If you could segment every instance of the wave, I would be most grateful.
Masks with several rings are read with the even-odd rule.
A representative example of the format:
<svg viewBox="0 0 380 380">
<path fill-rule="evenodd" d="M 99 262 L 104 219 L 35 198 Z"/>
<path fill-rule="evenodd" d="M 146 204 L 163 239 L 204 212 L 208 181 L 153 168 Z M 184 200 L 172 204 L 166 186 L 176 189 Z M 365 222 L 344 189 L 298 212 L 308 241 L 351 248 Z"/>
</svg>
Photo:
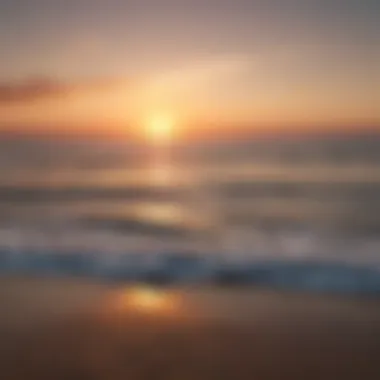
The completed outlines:
<svg viewBox="0 0 380 380">
<path fill-rule="evenodd" d="M 178 192 L 175 189 L 143 186 L 131 187 L 65 187 L 51 188 L 47 187 L 5 186 L 0 186 L 0 202 L 44 203 L 51 202 L 84 201 L 91 199 L 96 200 L 128 200 L 151 199 L 162 200 L 169 199 L 175 199 Z"/>
<path fill-rule="evenodd" d="M 172 223 L 160 223 L 152 221 L 141 220 L 136 217 L 92 217 L 82 218 L 80 222 L 82 226 L 95 230 L 110 231 L 121 233 L 126 233 L 146 236 L 169 237 L 177 237 L 184 238 L 204 234 L 208 231 L 201 231 L 200 229 L 192 228 L 180 224 Z"/>
<path fill-rule="evenodd" d="M 228 263 L 220 259 L 219 255 L 209 256 L 202 256 L 186 252 L 178 253 L 152 253 L 148 255 L 135 254 L 109 255 L 95 255 L 84 252 L 67 252 L 58 254 L 53 252 L 29 251 L 12 252 L 8 250 L 1 250 L 0 255 L 0 269 L 3 274 L 22 274 L 65 276 L 85 276 L 116 281 L 139 281 L 157 284 L 200 283 L 208 283 L 227 286 L 236 285 L 255 286 L 287 290 L 347 294 L 363 294 L 380 295 L 380 271 L 365 265 L 352 265 L 341 262 L 327 262 L 311 260 L 282 260 L 248 261 L 237 264 Z"/>
<path fill-rule="evenodd" d="M 227 198 L 239 198 L 243 197 L 254 198 L 264 198 L 299 199 L 328 201 L 348 201 L 357 200 L 369 202 L 380 202 L 380 183 L 373 180 L 365 182 L 359 182 L 341 181 L 336 183 L 328 182 L 294 181 L 252 181 L 246 181 L 222 182 L 214 184 L 215 191 Z"/>
</svg>

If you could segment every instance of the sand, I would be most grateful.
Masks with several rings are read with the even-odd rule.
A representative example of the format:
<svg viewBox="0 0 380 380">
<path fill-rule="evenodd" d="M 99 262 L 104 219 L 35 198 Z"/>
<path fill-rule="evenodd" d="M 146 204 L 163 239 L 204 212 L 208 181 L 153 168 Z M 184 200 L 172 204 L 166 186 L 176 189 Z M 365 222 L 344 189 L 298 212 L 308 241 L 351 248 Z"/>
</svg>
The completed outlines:
<svg viewBox="0 0 380 380">
<path fill-rule="evenodd" d="M 71 279 L 3 278 L 0 282 L 0 379 L 50 379 L 219 379 L 255 379 L 259 380 L 284 379 L 380 379 L 380 301 L 375 299 L 333 297 L 284 293 L 252 289 L 178 288 L 167 291 L 179 301 L 174 309 L 145 311 L 133 309 L 121 302 L 123 294 L 128 291 L 127 287 Z"/>
</svg>

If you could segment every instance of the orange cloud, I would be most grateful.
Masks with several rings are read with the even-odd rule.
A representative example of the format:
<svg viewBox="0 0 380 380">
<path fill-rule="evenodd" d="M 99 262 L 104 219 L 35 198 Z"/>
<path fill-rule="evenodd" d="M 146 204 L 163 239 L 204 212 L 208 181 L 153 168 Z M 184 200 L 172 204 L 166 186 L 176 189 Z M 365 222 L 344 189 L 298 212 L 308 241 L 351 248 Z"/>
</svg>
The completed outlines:
<svg viewBox="0 0 380 380">
<path fill-rule="evenodd" d="M 106 90 L 111 88 L 116 87 L 120 84 L 120 80 L 108 79 L 97 79 L 86 81 L 71 83 L 66 83 L 51 79 L 45 78 L 34 78 L 19 82 L 0 83 L 0 104 L 28 103 L 45 99 L 75 94 Z"/>
<path fill-rule="evenodd" d="M 0 84 L 0 103 L 10 103 L 27 102 L 36 100 L 56 95 L 65 93 L 68 89 L 66 87 L 60 84 L 50 80 L 42 79 L 34 79 L 19 83 L 6 83 Z"/>
</svg>

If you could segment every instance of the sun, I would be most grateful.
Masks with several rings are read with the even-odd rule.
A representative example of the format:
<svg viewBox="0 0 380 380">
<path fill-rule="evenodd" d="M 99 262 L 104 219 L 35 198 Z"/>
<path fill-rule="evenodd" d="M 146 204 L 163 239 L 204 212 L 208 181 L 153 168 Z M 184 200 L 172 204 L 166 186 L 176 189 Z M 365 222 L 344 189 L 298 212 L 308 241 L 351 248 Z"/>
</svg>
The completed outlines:
<svg viewBox="0 0 380 380">
<path fill-rule="evenodd" d="M 174 118 L 169 115 L 165 114 L 155 114 L 150 117 L 147 122 L 147 134 L 149 139 L 158 144 L 165 144 L 170 143 L 173 137 L 173 132 L 175 121 L 174 123 Z"/>
</svg>

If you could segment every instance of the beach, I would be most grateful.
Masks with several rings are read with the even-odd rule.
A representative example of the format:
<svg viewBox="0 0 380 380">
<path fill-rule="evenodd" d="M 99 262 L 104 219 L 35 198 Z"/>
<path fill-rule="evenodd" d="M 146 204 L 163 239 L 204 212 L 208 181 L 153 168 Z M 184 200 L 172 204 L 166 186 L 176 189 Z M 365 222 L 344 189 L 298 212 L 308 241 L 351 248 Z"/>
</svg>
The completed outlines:
<svg viewBox="0 0 380 380">
<path fill-rule="evenodd" d="M 78 279 L 18 278 L 1 278 L 0 297 L 0 327 L 1 377 L 9 379 L 173 379 L 375 379 L 380 377 L 378 354 L 380 347 L 380 302 L 372 298 L 356 298 L 287 293 L 249 288 L 223 289 L 215 287 L 175 288 L 160 290 L 92 282 Z M 139 307 L 129 303 L 131 292 L 136 292 Z M 175 300 L 169 309 L 160 301 Z"/>
</svg>

